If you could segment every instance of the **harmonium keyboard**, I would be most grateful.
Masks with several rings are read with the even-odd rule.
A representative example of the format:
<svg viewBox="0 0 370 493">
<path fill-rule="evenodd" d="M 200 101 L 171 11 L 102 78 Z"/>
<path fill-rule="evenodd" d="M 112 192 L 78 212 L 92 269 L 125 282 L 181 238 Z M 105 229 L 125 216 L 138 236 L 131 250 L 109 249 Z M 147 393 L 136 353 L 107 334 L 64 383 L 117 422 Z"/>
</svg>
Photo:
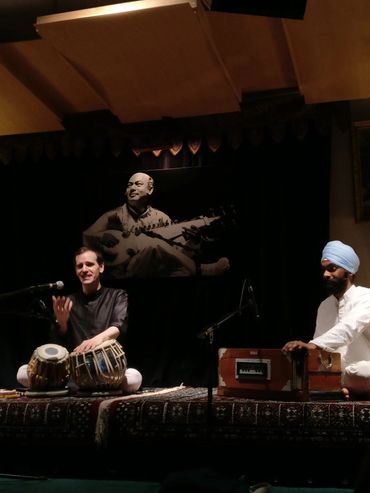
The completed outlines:
<svg viewBox="0 0 370 493">
<path fill-rule="evenodd" d="M 341 384 L 341 363 L 340 354 L 317 349 L 308 351 L 300 350 L 289 353 L 284 353 L 279 349 L 233 348 L 220 348 L 218 356 L 218 386 L 217 391 L 218 395 L 246 397 L 256 399 L 296 400 L 300 401 L 334 399 L 342 399 Z"/>
</svg>

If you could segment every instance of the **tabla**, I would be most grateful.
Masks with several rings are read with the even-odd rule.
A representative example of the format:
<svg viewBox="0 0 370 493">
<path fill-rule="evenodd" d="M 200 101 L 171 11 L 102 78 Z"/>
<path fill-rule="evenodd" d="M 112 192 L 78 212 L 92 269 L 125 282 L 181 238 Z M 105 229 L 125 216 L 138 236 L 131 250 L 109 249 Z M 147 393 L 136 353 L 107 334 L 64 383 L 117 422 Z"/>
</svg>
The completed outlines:
<svg viewBox="0 0 370 493">
<path fill-rule="evenodd" d="M 28 364 L 27 372 L 29 381 L 30 392 L 42 392 L 65 391 L 66 384 L 68 383 L 70 373 L 69 368 L 69 353 L 65 347 L 55 344 L 45 344 L 35 349 Z"/>
<path fill-rule="evenodd" d="M 80 353 L 74 352 L 70 353 L 70 357 L 71 377 L 80 391 L 85 391 L 99 393 L 116 393 L 122 389 L 122 384 L 124 380 L 127 366 L 127 361 L 121 344 L 112 339 L 102 343 L 92 350 Z"/>
</svg>

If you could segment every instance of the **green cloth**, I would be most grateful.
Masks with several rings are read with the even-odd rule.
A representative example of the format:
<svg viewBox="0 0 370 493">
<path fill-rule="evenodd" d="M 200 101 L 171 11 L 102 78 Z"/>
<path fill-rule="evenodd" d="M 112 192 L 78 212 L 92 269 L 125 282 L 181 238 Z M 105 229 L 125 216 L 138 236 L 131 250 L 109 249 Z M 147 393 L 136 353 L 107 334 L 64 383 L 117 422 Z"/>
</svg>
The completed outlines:
<svg viewBox="0 0 370 493">
<path fill-rule="evenodd" d="M 329 488 L 299 487 L 283 487 L 279 486 L 279 487 L 272 486 L 269 493 L 353 493 L 353 489 L 339 488 Z"/>
<path fill-rule="evenodd" d="M 157 482 L 143 481 L 114 480 L 102 479 L 71 479 L 37 478 L 23 479 L 7 477 L 0 477 L 0 493 L 7 493 L 73 493 L 160 493 L 161 487 L 161 483 Z M 295 487 L 271 486 L 268 493 L 353 493 L 353 489 L 333 488 Z"/>
<path fill-rule="evenodd" d="M 160 488 L 160 483 L 154 482 L 129 481 L 125 480 L 83 479 L 26 479 L 0 478 L 0 493 L 13 493 L 11 492 L 21 493 L 99 493 L 158 493 Z"/>
</svg>

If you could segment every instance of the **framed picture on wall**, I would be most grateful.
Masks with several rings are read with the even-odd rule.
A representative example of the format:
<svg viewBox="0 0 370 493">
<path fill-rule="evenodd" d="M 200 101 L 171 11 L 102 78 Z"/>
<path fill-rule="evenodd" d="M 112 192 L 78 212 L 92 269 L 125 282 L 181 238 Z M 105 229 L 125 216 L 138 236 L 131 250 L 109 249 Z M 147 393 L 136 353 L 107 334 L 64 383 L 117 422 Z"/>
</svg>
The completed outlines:
<svg viewBox="0 0 370 493">
<path fill-rule="evenodd" d="M 370 121 L 360 121 L 358 122 L 353 122 L 352 129 L 353 172 L 354 184 L 355 212 L 356 221 L 370 221 Z"/>
</svg>

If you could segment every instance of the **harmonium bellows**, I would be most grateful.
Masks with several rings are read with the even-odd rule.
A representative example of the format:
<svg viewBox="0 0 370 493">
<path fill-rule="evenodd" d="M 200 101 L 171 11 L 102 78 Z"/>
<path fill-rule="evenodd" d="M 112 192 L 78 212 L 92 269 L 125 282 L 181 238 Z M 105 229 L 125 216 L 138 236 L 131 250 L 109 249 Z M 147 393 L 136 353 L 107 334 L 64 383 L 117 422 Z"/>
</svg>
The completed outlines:
<svg viewBox="0 0 370 493">
<path fill-rule="evenodd" d="M 279 349 L 233 348 L 220 348 L 218 356 L 218 382 L 217 395 L 237 396 L 261 399 L 302 400 L 329 399 L 341 398 L 341 362 L 340 353 L 330 352 L 318 349 L 308 351 L 304 350 L 295 351 L 290 353 L 284 353 Z"/>
</svg>

